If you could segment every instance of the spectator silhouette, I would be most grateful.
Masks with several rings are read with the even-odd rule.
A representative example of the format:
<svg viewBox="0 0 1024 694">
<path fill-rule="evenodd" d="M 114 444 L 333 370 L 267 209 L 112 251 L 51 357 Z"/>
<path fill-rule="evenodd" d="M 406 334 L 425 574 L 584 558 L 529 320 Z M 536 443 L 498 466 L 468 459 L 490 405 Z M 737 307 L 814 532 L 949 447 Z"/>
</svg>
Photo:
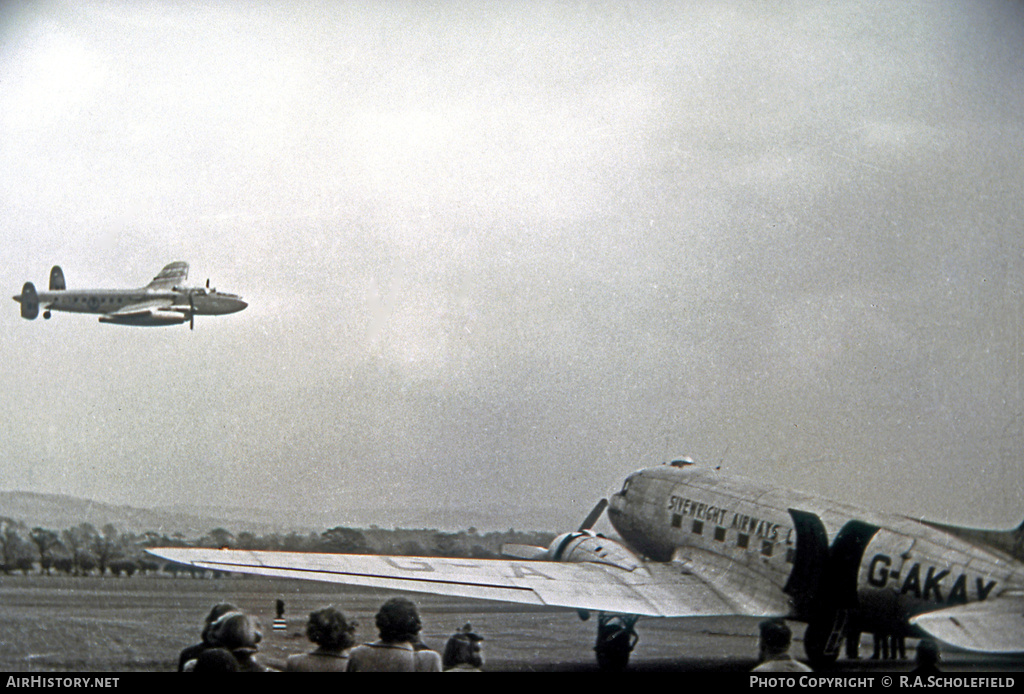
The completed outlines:
<svg viewBox="0 0 1024 694">
<path fill-rule="evenodd" d="M 788 626 L 780 620 L 771 619 L 762 621 L 759 625 L 759 654 L 760 664 L 753 669 L 754 672 L 808 672 L 812 669 L 792 658 L 789 652 L 792 635 Z"/>
<path fill-rule="evenodd" d="M 359 646 L 351 651 L 348 666 L 349 672 L 441 672 L 441 660 L 437 653 L 427 648 L 419 649 L 415 646 L 420 643 L 419 634 L 422 625 L 415 604 L 405 598 L 392 598 L 382 605 L 375 618 L 380 638 L 376 642 Z"/>
<path fill-rule="evenodd" d="M 483 638 L 473 631 L 471 624 L 467 623 L 450 638 L 446 644 L 442 657 L 442 667 L 445 672 L 458 671 L 481 671 L 483 663 L 482 644 Z"/>
<path fill-rule="evenodd" d="M 338 672 L 347 671 L 349 659 L 349 650 L 355 643 L 356 622 L 347 620 L 344 614 L 333 607 L 327 607 L 310 613 L 305 632 L 309 640 L 318 645 L 317 649 L 309 653 L 288 656 L 286 672 Z"/>
<path fill-rule="evenodd" d="M 237 607 L 229 603 L 218 603 L 212 607 L 210 611 L 204 620 L 201 636 L 202 640 L 200 643 L 193 645 L 182 650 L 179 656 L 178 667 L 179 672 L 184 671 L 185 664 L 197 658 L 204 651 L 217 646 L 210 641 L 210 629 L 213 623 L 222 616 L 227 613 L 237 611 Z"/>
</svg>

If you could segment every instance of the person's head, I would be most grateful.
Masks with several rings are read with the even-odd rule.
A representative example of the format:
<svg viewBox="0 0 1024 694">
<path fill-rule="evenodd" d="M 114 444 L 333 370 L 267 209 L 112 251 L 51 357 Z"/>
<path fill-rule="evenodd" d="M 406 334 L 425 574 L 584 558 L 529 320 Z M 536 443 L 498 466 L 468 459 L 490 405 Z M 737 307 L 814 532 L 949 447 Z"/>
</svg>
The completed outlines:
<svg viewBox="0 0 1024 694">
<path fill-rule="evenodd" d="M 933 639 L 927 638 L 923 638 L 918 644 L 916 652 L 916 662 L 920 665 L 934 665 L 938 663 L 940 659 L 938 644 Z"/>
<path fill-rule="evenodd" d="M 226 613 L 239 611 L 237 607 L 229 603 L 218 603 L 213 606 L 204 621 L 202 632 L 202 637 L 204 642 L 209 642 L 209 638 L 211 626 L 221 617 Z"/>
<path fill-rule="evenodd" d="M 327 650 L 343 650 L 351 647 L 355 642 L 355 631 L 357 624 L 354 620 L 348 621 L 344 614 L 333 607 L 327 607 L 310 613 L 306 629 L 306 634 L 310 641 Z"/>
<path fill-rule="evenodd" d="M 234 672 L 238 670 L 238 663 L 234 656 L 227 650 L 223 648 L 212 648 L 204 651 L 197 656 L 192 672 Z"/>
<path fill-rule="evenodd" d="M 382 606 L 376 615 L 375 622 L 382 641 L 393 643 L 407 641 L 416 642 L 421 626 L 421 622 L 415 604 L 406 598 L 397 597 L 389 600 Z"/>
<path fill-rule="evenodd" d="M 467 623 L 463 628 L 449 639 L 445 647 L 442 657 L 442 666 L 445 670 L 461 665 L 467 665 L 478 668 L 483 666 L 482 637 L 472 631 L 471 625 Z"/>
<path fill-rule="evenodd" d="M 239 649 L 250 649 L 255 650 L 262 637 L 258 621 L 255 617 L 239 612 L 230 612 L 220 617 L 211 627 L 210 634 L 212 643 L 232 651 Z"/>
<path fill-rule="evenodd" d="M 760 657 L 763 659 L 767 657 L 786 654 L 789 650 L 792 636 L 790 629 L 782 620 L 770 619 L 760 622 L 759 627 L 760 634 L 759 643 Z"/>
</svg>

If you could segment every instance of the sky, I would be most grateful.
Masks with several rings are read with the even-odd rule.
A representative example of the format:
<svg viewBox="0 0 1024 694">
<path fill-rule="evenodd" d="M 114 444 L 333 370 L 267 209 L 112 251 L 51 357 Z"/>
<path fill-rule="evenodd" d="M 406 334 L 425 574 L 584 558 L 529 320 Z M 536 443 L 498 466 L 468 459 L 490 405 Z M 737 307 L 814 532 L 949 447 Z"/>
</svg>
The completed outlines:
<svg viewBox="0 0 1024 694">
<path fill-rule="evenodd" d="M 138 288 L 172 260 L 191 263 L 189 283 L 241 294 L 250 306 L 240 314 L 196 318 L 195 330 L 107 325 L 82 314 L 24 321 L 13 301 L 0 316 L 0 486 L 144 507 L 215 505 L 327 515 L 343 522 L 561 530 L 573 527 L 632 471 L 684 455 L 733 473 L 880 509 L 979 527 L 1011 527 L 1024 519 L 1022 344 L 1024 265 L 1024 2 L 1005 0 L 913 2 L 411 2 L 54 2 L 3 2 L 0 13 L 0 277 L 12 297 L 26 280 L 45 288 L 50 266 L 60 264 L 71 288 Z"/>
</svg>

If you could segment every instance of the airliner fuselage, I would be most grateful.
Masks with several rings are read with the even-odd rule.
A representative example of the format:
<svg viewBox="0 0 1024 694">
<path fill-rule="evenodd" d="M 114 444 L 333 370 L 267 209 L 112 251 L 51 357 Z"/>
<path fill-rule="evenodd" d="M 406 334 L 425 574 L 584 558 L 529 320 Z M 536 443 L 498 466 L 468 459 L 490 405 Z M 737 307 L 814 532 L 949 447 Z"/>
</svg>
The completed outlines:
<svg viewBox="0 0 1024 694">
<path fill-rule="evenodd" d="M 795 491 L 774 488 L 682 463 L 642 470 L 630 476 L 610 501 L 608 518 L 630 548 L 652 560 L 688 567 L 721 586 L 763 593 L 766 601 L 779 591 L 789 597 L 790 617 L 808 622 L 810 637 L 840 639 L 844 630 L 912 635 L 917 632 L 910 621 L 917 615 L 949 607 L 984 601 L 997 595 L 1024 591 L 1024 575 L 1020 563 L 997 549 L 980 546 L 911 518 L 871 512 Z M 808 644 L 812 650 L 825 644 Z"/>
<path fill-rule="evenodd" d="M 174 325 L 189 322 L 191 327 L 195 315 L 222 315 L 240 311 L 248 305 L 238 296 L 206 287 L 187 287 L 180 283 L 187 278 L 188 264 L 180 261 L 167 265 L 147 286 L 135 289 L 115 289 L 67 290 L 61 267 L 55 266 L 51 269 L 49 291 L 38 292 L 31 282 L 26 282 L 21 294 L 13 297 L 21 306 L 21 316 L 27 319 L 35 319 L 42 307 L 44 318 L 49 319 L 52 311 L 100 314 L 100 322 L 142 326 Z"/>
</svg>

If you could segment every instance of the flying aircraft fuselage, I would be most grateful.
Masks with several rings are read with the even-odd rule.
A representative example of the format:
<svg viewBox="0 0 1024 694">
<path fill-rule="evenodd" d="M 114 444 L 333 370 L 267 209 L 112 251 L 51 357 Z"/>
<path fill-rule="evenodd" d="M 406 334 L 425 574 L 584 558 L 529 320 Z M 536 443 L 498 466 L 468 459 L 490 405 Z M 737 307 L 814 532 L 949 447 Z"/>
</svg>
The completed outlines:
<svg viewBox="0 0 1024 694">
<path fill-rule="evenodd" d="M 191 310 L 197 315 L 223 315 L 238 312 L 248 306 L 239 296 L 201 288 L 176 287 L 169 290 L 152 290 L 145 288 L 130 290 L 115 290 L 105 289 L 83 290 L 45 291 L 37 293 L 39 303 L 49 309 L 70 312 L 97 314 L 110 313 L 128 305 L 154 300 L 168 300 L 183 310 Z M 14 297 L 16 301 L 20 301 L 21 297 Z"/>
<path fill-rule="evenodd" d="M 67 289 L 62 269 L 55 265 L 51 270 L 49 291 L 38 291 L 31 282 L 25 283 L 21 293 L 12 298 L 21 304 L 22 317 L 34 320 L 42 307 L 44 318 L 50 318 L 53 311 L 100 314 L 100 322 L 142 326 L 174 325 L 189 322 L 192 326 L 194 315 L 225 315 L 243 310 L 248 305 L 237 295 L 218 291 L 209 287 L 187 287 L 179 283 L 187 278 L 189 264 L 179 261 L 165 266 L 149 285 L 135 289 Z"/>
<path fill-rule="evenodd" d="M 781 590 L 792 599 L 791 616 L 813 624 L 818 620 L 830 621 L 841 613 L 863 631 L 912 632 L 908 621 L 917 614 L 988 599 L 1002 593 L 1024 590 L 1024 573 L 1019 562 L 995 549 L 983 548 L 911 518 L 870 512 L 810 495 L 754 483 L 684 463 L 641 470 L 628 477 L 621 490 L 610 498 L 608 518 L 629 547 L 653 560 L 676 563 L 715 577 L 719 585 L 751 586 L 757 577 L 765 594 Z"/>
</svg>

